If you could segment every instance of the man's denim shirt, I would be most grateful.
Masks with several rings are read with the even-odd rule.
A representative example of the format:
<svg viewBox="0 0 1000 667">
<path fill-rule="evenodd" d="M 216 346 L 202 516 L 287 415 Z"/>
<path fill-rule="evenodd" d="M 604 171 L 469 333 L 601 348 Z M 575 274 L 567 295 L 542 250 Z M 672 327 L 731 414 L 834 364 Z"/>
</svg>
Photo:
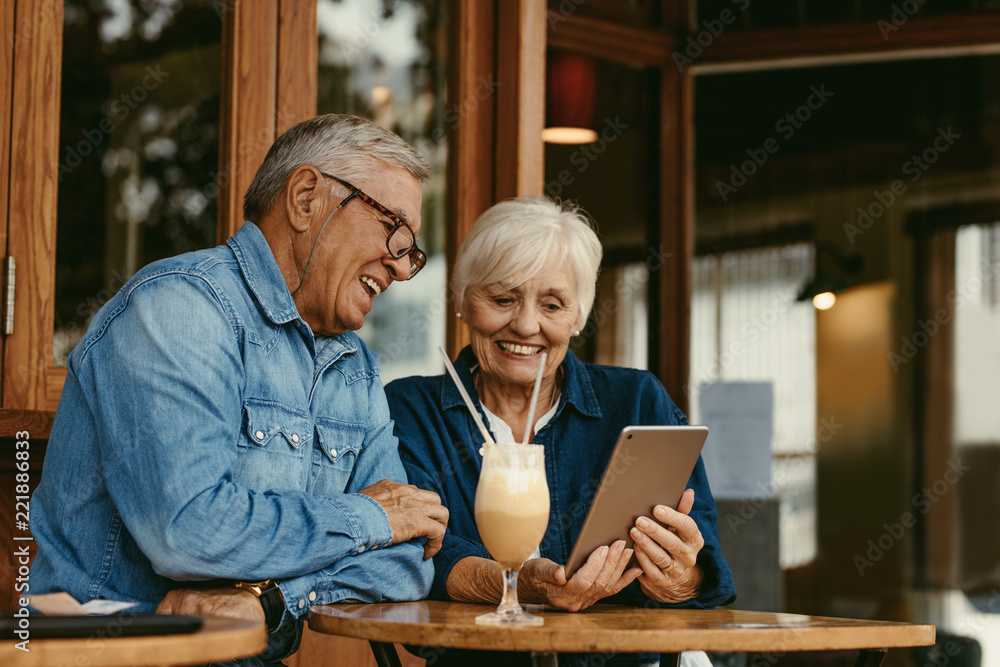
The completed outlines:
<svg viewBox="0 0 1000 667">
<path fill-rule="evenodd" d="M 434 570 L 418 540 L 394 546 L 387 516 L 377 501 L 356 492 L 385 478 L 405 482 L 376 358 L 354 333 L 316 338 L 300 317 L 265 237 L 249 221 L 223 246 L 156 262 L 141 270 L 101 309 L 68 359 L 68 374 L 51 433 L 42 478 L 31 502 L 31 528 L 39 549 L 30 574 L 31 594 L 63 590 L 82 601 L 98 598 L 138 602 L 140 611 L 151 612 L 169 590 L 211 580 L 279 580 L 286 606 L 283 630 L 315 604 L 419 599 L 428 593 Z"/>
</svg>

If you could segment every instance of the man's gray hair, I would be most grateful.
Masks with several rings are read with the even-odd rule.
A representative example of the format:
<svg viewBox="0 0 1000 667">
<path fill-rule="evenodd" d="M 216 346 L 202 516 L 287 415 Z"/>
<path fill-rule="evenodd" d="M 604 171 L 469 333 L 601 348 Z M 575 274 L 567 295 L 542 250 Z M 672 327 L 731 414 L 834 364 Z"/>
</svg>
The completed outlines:
<svg viewBox="0 0 1000 667">
<path fill-rule="evenodd" d="M 602 247 L 589 218 L 577 205 L 566 202 L 558 203 L 544 197 L 522 197 L 499 202 L 485 211 L 477 220 L 463 242 L 458 254 L 451 283 L 456 307 L 461 309 L 466 289 L 505 281 L 516 275 L 520 281 L 514 287 L 530 280 L 547 268 L 558 267 L 567 259 L 576 277 L 578 300 L 581 310 L 575 329 L 579 330 L 587 320 L 595 297 L 596 283 L 602 255 Z"/>
<path fill-rule="evenodd" d="M 284 190 L 293 171 L 301 165 L 309 164 L 351 182 L 369 177 L 378 169 L 387 165 L 405 170 L 420 183 L 427 181 L 431 174 L 431 168 L 415 149 L 398 136 L 368 120 L 352 115 L 329 114 L 317 116 L 297 124 L 281 135 L 270 148 L 244 197 L 244 215 L 247 220 L 258 221 L 271 212 Z"/>
</svg>

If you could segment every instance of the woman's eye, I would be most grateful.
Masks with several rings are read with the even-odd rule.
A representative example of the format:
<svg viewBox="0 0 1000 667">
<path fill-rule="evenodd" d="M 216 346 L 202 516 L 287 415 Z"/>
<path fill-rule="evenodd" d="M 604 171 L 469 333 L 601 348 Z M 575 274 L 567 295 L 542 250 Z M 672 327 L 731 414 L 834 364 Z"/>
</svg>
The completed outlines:
<svg viewBox="0 0 1000 667">
<path fill-rule="evenodd" d="M 561 305 L 554 303 L 548 303 L 543 305 L 544 309 L 549 312 L 556 312 L 561 310 Z"/>
<path fill-rule="evenodd" d="M 512 299 L 505 297 L 498 297 L 493 300 L 498 305 L 503 306 L 510 305 L 513 301 Z"/>
</svg>

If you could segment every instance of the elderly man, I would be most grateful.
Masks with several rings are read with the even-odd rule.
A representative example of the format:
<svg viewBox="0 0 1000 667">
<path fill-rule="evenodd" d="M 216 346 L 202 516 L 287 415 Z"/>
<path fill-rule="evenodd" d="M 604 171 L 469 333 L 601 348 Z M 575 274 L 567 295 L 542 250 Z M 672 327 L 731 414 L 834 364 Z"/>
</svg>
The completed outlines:
<svg viewBox="0 0 1000 667">
<path fill-rule="evenodd" d="M 218 614 L 266 620 L 272 633 L 267 654 L 246 664 L 268 664 L 295 650 L 308 607 L 340 601 L 415 600 L 427 594 L 433 575 L 430 558 L 440 547 L 448 515 L 435 494 L 406 485 L 375 356 L 356 335 L 375 299 L 393 283 L 414 277 L 427 259 L 415 242 L 420 227 L 421 183 L 429 177 L 428 165 L 399 137 L 357 117 L 326 114 L 288 129 L 273 145 L 245 195 L 245 225 L 222 246 L 156 262 L 139 271 L 97 315 L 68 360 L 68 374 L 50 438 L 43 475 L 32 502 L 31 528 L 39 549 L 31 571 L 31 593 L 65 590 L 81 601 L 99 598 L 137 602 L 144 612 Z"/>
</svg>

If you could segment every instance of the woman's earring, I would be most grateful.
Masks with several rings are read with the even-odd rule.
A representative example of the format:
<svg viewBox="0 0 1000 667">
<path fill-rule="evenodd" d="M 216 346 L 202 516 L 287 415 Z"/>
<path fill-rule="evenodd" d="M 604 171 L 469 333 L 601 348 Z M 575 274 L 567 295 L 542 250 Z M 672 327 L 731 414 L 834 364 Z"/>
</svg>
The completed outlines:
<svg viewBox="0 0 1000 667">
<path fill-rule="evenodd" d="M 579 336 L 581 332 L 579 331 L 575 331 L 571 333 L 573 337 Z"/>
<path fill-rule="evenodd" d="M 456 311 L 455 315 L 457 319 L 461 319 L 462 317 L 461 313 L 457 312 Z"/>
</svg>

